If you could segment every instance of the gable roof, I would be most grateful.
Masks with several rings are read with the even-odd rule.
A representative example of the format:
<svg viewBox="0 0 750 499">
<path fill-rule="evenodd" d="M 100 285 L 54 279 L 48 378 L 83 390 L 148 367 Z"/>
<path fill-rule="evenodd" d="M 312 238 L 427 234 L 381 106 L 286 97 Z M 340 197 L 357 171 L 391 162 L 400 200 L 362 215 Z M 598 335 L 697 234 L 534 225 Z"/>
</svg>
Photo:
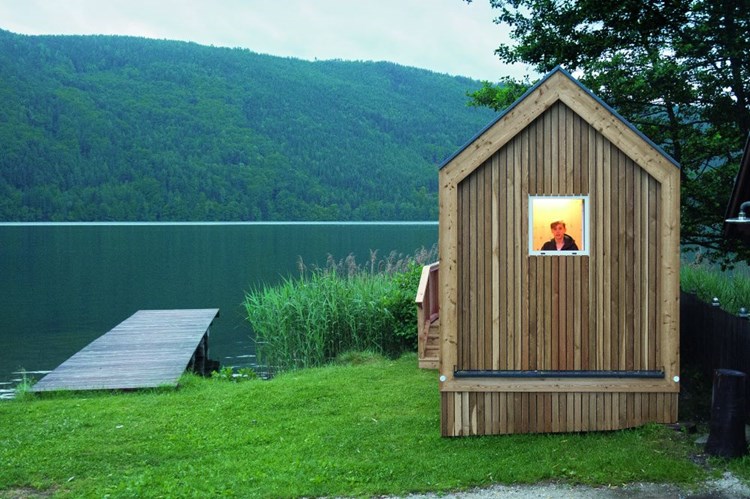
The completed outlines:
<svg viewBox="0 0 750 499">
<path fill-rule="evenodd" d="M 725 219 L 735 218 L 738 216 L 740 205 L 746 201 L 750 201 L 750 135 L 746 140 L 740 165 L 731 194 L 725 215 Z M 750 244 L 750 224 L 727 223 L 725 220 L 723 230 L 723 234 L 725 238 L 735 238 L 740 240 L 746 245 Z"/>
<path fill-rule="evenodd" d="M 557 66 L 512 104 L 468 142 L 443 162 L 439 168 L 443 169 L 453 162 L 471 156 L 475 158 L 470 162 L 475 168 L 516 135 L 547 109 L 560 100 L 576 112 L 586 121 L 627 154 L 628 149 L 627 145 L 639 141 L 648 145 L 664 161 L 679 169 L 679 164 L 659 146 L 653 142 L 612 108 L 585 87 L 561 66 Z M 649 158 L 633 158 L 643 168 L 650 162 Z M 499 126 L 505 129 L 502 133 L 498 131 Z"/>
</svg>

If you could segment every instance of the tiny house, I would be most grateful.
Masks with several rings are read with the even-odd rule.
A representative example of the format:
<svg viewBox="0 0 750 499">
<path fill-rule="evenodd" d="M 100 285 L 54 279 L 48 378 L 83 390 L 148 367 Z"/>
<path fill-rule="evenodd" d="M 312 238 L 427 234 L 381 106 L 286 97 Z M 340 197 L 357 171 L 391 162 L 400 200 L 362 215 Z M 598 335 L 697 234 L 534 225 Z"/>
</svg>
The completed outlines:
<svg viewBox="0 0 750 499">
<path fill-rule="evenodd" d="M 556 68 L 441 166 L 439 174 L 440 330 L 439 374 L 441 401 L 441 431 L 443 436 L 612 430 L 656 422 L 676 422 L 679 385 L 679 215 L 680 170 L 675 161 L 561 68 Z"/>
</svg>

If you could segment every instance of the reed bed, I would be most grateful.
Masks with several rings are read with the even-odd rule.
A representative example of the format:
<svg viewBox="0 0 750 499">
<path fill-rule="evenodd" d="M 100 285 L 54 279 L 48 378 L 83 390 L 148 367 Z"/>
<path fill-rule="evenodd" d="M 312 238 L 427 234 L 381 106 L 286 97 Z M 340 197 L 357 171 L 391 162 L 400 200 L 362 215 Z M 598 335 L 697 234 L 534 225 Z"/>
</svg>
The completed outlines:
<svg viewBox="0 0 750 499">
<path fill-rule="evenodd" d="M 409 256 L 392 253 L 382 260 L 374 250 L 365 264 L 358 264 L 353 254 L 339 261 L 329 256 L 325 267 L 308 268 L 302 261 L 298 262 L 299 276 L 286 278 L 277 286 L 263 286 L 246 294 L 244 304 L 249 322 L 255 334 L 257 362 L 271 373 L 296 369 L 325 365 L 343 353 L 351 351 L 367 351 L 392 357 L 416 348 L 417 331 L 415 298 L 421 267 L 435 258 L 436 250 L 422 249 Z"/>
</svg>

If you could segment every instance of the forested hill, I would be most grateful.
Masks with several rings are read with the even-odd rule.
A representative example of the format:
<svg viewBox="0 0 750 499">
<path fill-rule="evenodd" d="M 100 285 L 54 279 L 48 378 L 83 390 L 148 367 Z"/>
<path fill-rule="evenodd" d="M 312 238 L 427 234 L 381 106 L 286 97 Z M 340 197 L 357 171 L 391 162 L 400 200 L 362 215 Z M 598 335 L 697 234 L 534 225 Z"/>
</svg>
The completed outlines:
<svg viewBox="0 0 750 499">
<path fill-rule="evenodd" d="M 0 30 L 0 221 L 108 221 L 267 220 L 434 220 L 437 216 L 437 165 L 495 117 L 489 110 L 468 107 L 466 93 L 479 87 L 479 82 L 384 62 L 306 61 L 262 55 L 246 50 L 209 47 L 191 43 L 108 36 L 23 36 Z"/>
</svg>

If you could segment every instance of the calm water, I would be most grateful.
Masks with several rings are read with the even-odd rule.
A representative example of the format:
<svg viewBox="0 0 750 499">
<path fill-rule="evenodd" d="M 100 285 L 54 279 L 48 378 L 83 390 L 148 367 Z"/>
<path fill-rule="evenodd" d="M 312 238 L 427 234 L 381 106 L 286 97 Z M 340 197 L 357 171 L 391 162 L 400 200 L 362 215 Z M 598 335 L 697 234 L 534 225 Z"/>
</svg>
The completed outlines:
<svg viewBox="0 0 750 499">
<path fill-rule="evenodd" d="M 239 366 L 252 365 L 254 360 L 251 332 L 241 305 L 245 292 L 264 283 L 275 284 L 283 277 L 297 274 L 297 264 L 300 256 L 307 265 L 324 265 L 329 254 L 339 260 L 353 253 L 359 263 L 367 262 L 373 249 L 383 258 L 393 251 L 407 255 L 422 247 L 430 248 L 437 243 L 437 223 L 324 223 L 257 224 L 208 223 L 200 224 L 0 224 L 0 320 L 0 390 L 9 388 L 19 370 L 48 372 L 90 342 L 140 309 L 199 308 L 220 308 L 220 315 L 212 327 L 209 345 L 211 357 L 225 364 Z"/>
</svg>

